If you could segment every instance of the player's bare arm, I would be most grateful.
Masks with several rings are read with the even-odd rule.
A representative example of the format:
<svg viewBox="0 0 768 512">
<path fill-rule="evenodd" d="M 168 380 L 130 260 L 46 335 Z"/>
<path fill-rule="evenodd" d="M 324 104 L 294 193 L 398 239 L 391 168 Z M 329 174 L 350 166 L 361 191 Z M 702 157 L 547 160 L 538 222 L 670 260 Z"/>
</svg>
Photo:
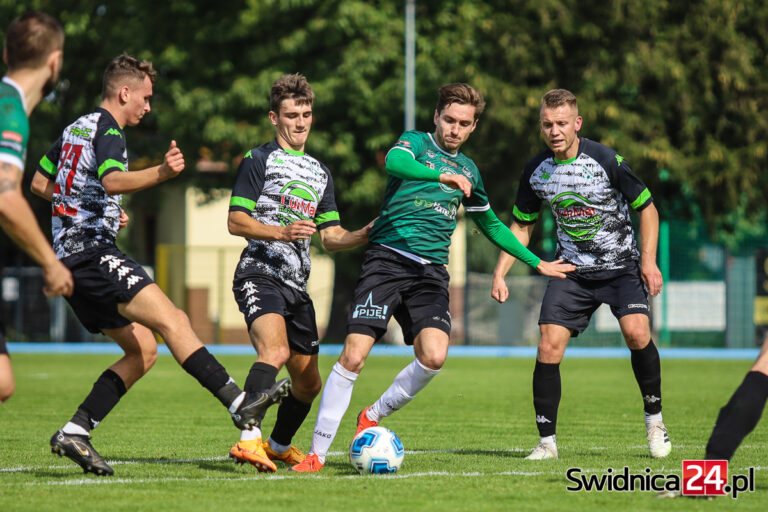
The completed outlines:
<svg viewBox="0 0 768 512">
<path fill-rule="evenodd" d="M 501 250 L 493 275 L 491 296 L 500 303 L 505 302 L 509 297 L 508 289 L 505 282 L 505 277 L 517 259 L 513 256 Z M 535 224 L 522 225 L 514 221 L 510 227 L 510 230 L 523 246 L 527 247 L 529 243 Z"/>
<path fill-rule="evenodd" d="M 656 263 L 659 226 L 659 219 L 658 212 L 653 203 L 638 212 L 640 227 L 641 276 L 648 289 L 651 296 L 655 296 L 662 292 L 663 278 L 659 269 Z"/>
<path fill-rule="evenodd" d="M 164 157 L 163 163 L 140 171 L 120 172 L 112 172 L 103 177 L 102 184 L 109 195 L 131 193 L 148 188 L 178 176 L 185 169 L 185 160 L 182 152 L 174 139 Z"/>
<path fill-rule="evenodd" d="M 124 211 L 126 210 L 121 209 L 121 213 L 119 219 L 118 231 L 120 229 L 121 229 L 125 228 L 128 224 L 130 220 L 130 218 L 126 212 Z"/>
<path fill-rule="evenodd" d="M 340 226 L 333 226 L 320 230 L 321 242 L 324 248 L 331 252 L 354 248 L 364 244 L 368 241 L 368 234 L 373 226 L 375 219 L 361 229 L 353 231 L 349 231 Z"/>
<path fill-rule="evenodd" d="M 74 285 L 70 271 L 59 261 L 41 230 L 32 210 L 21 192 L 21 179 L 22 173 L 19 168 L 6 162 L 0 162 L 0 225 L 16 244 L 20 247 L 42 267 L 45 284 L 44 291 L 48 296 L 71 295 Z"/>
<path fill-rule="evenodd" d="M 36 195 L 50 202 L 52 199 L 55 188 L 55 182 L 46 178 L 41 173 L 35 173 L 30 186 L 31 191 Z"/>
<path fill-rule="evenodd" d="M 280 226 L 268 225 L 258 221 L 245 212 L 239 211 L 230 211 L 228 217 L 228 227 L 229 233 L 235 236 L 241 236 L 248 239 L 254 239 L 258 240 L 291 242 L 297 240 L 310 238 L 317 230 L 314 222 L 305 220 L 300 220 L 285 226 Z"/>
</svg>

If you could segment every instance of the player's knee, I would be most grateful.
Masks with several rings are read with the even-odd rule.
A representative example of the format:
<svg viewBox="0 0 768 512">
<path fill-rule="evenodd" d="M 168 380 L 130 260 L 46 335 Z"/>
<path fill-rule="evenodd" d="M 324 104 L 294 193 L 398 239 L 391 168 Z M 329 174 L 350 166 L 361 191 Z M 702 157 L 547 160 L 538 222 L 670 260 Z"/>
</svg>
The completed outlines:
<svg viewBox="0 0 768 512">
<path fill-rule="evenodd" d="M 164 318 L 161 325 L 159 327 L 161 335 L 165 338 L 172 337 L 176 334 L 187 329 L 191 329 L 191 325 L 189 319 L 184 311 L 175 307 Z"/>
<path fill-rule="evenodd" d="M 647 330 L 643 329 L 634 329 L 625 331 L 624 335 L 625 341 L 628 347 L 635 350 L 642 349 L 646 347 L 650 340 L 650 334 Z"/>
<path fill-rule="evenodd" d="M 426 367 L 433 370 L 440 370 L 444 364 L 446 359 L 447 354 L 424 354 L 417 358 L 421 364 Z"/>
<path fill-rule="evenodd" d="M 351 351 L 348 352 L 342 352 L 342 353 L 338 361 L 341 366 L 345 369 L 351 372 L 359 374 L 362 370 L 365 364 L 365 355 Z"/>
<path fill-rule="evenodd" d="M 545 339 L 542 339 L 539 344 L 537 357 L 539 361 L 546 363 L 559 363 L 563 356 L 564 350 L 559 344 L 551 342 Z"/>
<path fill-rule="evenodd" d="M 0 382 L 0 402 L 4 402 L 8 400 L 14 394 L 15 390 L 15 383 L 13 379 L 6 381 Z"/>
<path fill-rule="evenodd" d="M 298 400 L 306 403 L 311 402 L 320 393 L 322 386 L 322 381 L 319 375 L 313 375 L 315 376 L 303 377 L 300 379 L 294 379 L 292 383 L 292 392 Z"/>
</svg>

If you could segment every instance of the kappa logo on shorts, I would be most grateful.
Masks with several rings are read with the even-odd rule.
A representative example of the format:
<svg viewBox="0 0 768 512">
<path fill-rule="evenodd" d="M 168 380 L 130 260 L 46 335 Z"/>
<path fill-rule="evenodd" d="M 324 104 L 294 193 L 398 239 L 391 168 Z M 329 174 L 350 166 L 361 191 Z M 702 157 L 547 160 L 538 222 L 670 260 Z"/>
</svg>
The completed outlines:
<svg viewBox="0 0 768 512">
<path fill-rule="evenodd" d="M 370 292 L 364 304 L 357 304 L 352 317 L 356 319 L 358 318 L 363 319 L 376 319 L 385 320 L 388 306 L 378 306 L 373 303 L 372 292 Z"/>
<path fill-rule="evenodd" d="M 252 315 L 259 311 L 259 310 L 263 308 L 260 307 L 255 305 L 253 306 L 251 306 L 248 310 L 248 315 Z"/>
<path fill-rule="evenodd" d="M 113 255 L 106 255 L 101 257 L 100 262 L 102 266 L 104 263 L 108 263 L 109 272 L 112 272 L 119 267 L 125 262 L 125 259 L 120 259 Z"/>
</svg>

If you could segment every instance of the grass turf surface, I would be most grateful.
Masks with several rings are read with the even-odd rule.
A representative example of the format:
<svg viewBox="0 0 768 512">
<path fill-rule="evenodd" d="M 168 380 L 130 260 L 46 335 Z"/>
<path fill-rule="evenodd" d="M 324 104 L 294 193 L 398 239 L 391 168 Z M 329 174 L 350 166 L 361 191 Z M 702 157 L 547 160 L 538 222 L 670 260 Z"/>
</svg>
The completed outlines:
<svg viewBox="0 0 768 512">
<path fill-rule="evenodd" d="M 357 412 L 377 398 L 409 358 L 372 357 L 357 382 L 351 403 L 322 472 L 309 475 L 290 474 L 281 466 L 276 474 L 261 474 L 249 465 L 237 466 L 225 456 L 239 435 L 222 406 L 167 356 L 160 356 L 155 368 L 134 386 L 93 434 L 93 445 L 115 470 L 115 477 L 87 475 L 69 459 L 52 456 L 48 443 L 52 434 L 70 418 L 98 376 L 117 357 L 100 355 L 45 355 L 13 354 L 17 386 L 16 395 L 0 408 L 0 510 L 50 510 L 95 508 L 113 510 L 231 510 L 239 507 L 327 510 L 619 510 L 720 510 L 737 506 L 742 510 L 764 510 L 768 479 L 768 426 L 765 419 L 743 443 L 730 465 L 730 474 L 746 474 L 749 467 L 756 467 L 756 492 L 707 501 L 654 499 L 654 492 L 567 492 L 566 469 L 576 467 L 599 474 L 629 466 L 631 473 L 680 474 L 682 459 L 700 459 L 718 411 L 742 379 L 750 364 L 745 361 L 663 360 L 664 417 L 674 446 L 671 456 L 657 461 L 648 456 L 639 394 L 628 359 L 566 359 L 561 366 L 563 391 L 558 420 L 559 461 L 523 461 L 538 440 L 531 397 L 532 360 L 516 359 L 449 358 L 443 371 L 412 403 L 382 423 L 399 434 L 407 451 L 403 468 L 394 476 L 360 476 L 348 463 L 346 451 L 353 434 Z M 218 357 L 241 385 L 254 358 L 242 356 Z M 304 451 L 308 450 L 319 398 L 293 442 Z M 271 431 L 276 409 L 270 409 L 263 424 L 265 436 Z M 335 359 L 320 357 L 323 381 Z"/>
</svg>

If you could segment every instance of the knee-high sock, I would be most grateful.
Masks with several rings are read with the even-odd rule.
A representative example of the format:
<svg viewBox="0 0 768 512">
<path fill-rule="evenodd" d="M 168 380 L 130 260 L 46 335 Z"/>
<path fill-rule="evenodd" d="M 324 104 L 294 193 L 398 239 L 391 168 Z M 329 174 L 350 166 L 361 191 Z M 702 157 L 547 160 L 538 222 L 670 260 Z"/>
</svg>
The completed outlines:
<svg viewBox="0 0 768 512">
<path fill-rule="evenodd" d="M 637 350 L 631 350 L 631 362 L 634 374 L 643 398 L 645 413 L 649 415 L 660 413 L 662 409 L 661 394 L 661 374 L 659 353 L 652 339 L 645 348 Z"/>
<path fill-rule="evenodd" d="M 126 392 L 126 387 L 119 375 L 109 368 L 102 373 L 94 384 L 92 389 L 64 429 L 64 432 L 82 434 L 80 430 L 72 429 L 75 425 L 88 432 L 97 426 L 116 405 L 120 399 Z"/>
<path fill-rule="evenodd" d="M 209 353 L 205 347 L 201 347 L 187 358 L 181 365 L 184 370 L 197 379 L 200 384 L 207 389 L 220 400 L 225 407 L 231 408 L 233 404 L 239 398 L 242 392 L 235 382 L 229 375 L 223 366 Z"/>
<path fill-rule="evenodd" d="M 552 364 L 548 363 L 543 363 L 537 360 L 533 375 L 533 393 L 537 427 L 541 437 L 548 437 L 556 434 L 557 413 L 561 396 L 561 381 L 559 369 L 559 363 Z"/>
<path fill-rule="evenodd" d="M 423 365 L 416 359 L 415 359 L 404 368 L 396 377 L 391 385 L 369 409 L 367 413 L 368 419 L 378 422 L 382 418 L 390 415 L 404 406 L 412 400 L 416 394 L 424 388 L 440 370 L 436 370 L 428 368 Z"/>
<path fill-rule="evenodd" d="M 290 447 L 293 437 L 304 421 L 311 408 L 311 403 L 302 402 L 296 399 L 291 392 L 287 397 L 282 400 L 277 412 L 277 418 L 272 432 L 270 438 L 277 444 Z"/>
<path fill-rule="evenodd" d="M 335 437 L 342 418 L 348 407 L 351 399 L 354 383 L 359 375 L 347 370 L 337 362 L 326 381 L 321 398 L 309 454 L 316 454 L 322 463 Z"/>
<path fill-rule="evenodd" d="M 768 397 L 768 376 L 760 372 L 753 371 L 748 373 L 729 401 L 720 411 L 714 428 L 706 447 L 706 459 L 723 459 L 730 460 L 743 439 L 754 429 L 760 418 Z"/>
</svg>

